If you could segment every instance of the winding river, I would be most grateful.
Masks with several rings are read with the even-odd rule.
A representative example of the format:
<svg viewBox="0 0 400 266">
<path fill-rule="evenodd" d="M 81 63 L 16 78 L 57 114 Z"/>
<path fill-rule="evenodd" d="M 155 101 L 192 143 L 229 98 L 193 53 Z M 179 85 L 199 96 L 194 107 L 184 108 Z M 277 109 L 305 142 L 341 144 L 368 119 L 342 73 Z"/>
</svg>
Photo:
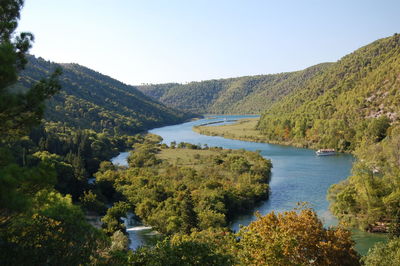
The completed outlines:
<svg viewBox="0 0 400 266">
<path fill-rule="evenodd" d="M 347 154 L 340 154 L 336 156 L 330 156 L 318 157 L 313 150 L 280 145 L 232 140 L 219 137 L 201 135 L 191 130 L 193 126 L 225 120 L 229 121 L 252 116 L 215 116 L 180 124 L 153 129 L 149 132 L 163 137 L 163 142 L 168 144 L 173 141 L 212 146 L 216 146 L 231 149 L 243 149 L 260 152 L 265 158 L 271 159 L 273 166 L 270 187 L 270 198 L 245 215 L 237 217 L 230 226 L 234 230 L 238 230 L 241 225 L 247 225 L 256 218 L 253 214 L 255 210 L 263 214 L 273 211 L 279 212 L 293 209 L 298 202 L 308 202 L 312 208 L 316 211 L 326 226 L 335 225 L 337 221 L 328 210 L 328 203 L 326 196 L 329 186 L 342 180 L 349 176 L 354 157 Z M 357 244 L 356 248 L 363 255 L 377 241 L 381 241 L 386 238 L 382 235 L 372 234 L 354 231 L 353 236 Z M 131 248 L 135 248 L 149 239 L 155 233 L 145 227 L 134 226 L 127 230 L 131 239 Z M 112 160 L 116 164 L 126 165 L 127 151 Z"/>
</svg>

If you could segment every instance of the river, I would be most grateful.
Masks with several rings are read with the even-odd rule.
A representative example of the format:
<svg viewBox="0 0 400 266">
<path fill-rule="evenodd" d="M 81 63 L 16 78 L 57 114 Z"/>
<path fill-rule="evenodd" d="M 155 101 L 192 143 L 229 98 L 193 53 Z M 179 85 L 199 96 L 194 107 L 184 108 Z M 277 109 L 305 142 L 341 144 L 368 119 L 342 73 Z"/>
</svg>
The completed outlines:
<svg viewBox="0 0 400 266">
<path fill-rule="evenodd" d="M 192 130 L 192 126 L 226 120 L 233 120 L 253 116 L 215 116 L 207 118 L 180 124 L 153 129 L 150 133 L 161 135 L 164 143 L 169 144 L 173 141 L 180 142 L 188 142 L 194 144 L 223 147 L 229 149 L 244 149 L 254 151 L 260 151 L 261 155 L 272 161 L 273 166 L 270 184 L 270 197 L 246 215 L 242 215 L 236 218 L 231 225 L 232 229 L 237 231 L 241 225 L 247 225 L 256 218 L 252 215 L 256 210 L 263 214 L 273 211 L 278 212 L 293 209 L 298 202 L 307 202 L 315 210 L 326 226 L 335 225 L 337 221 L 328 210 L 328 202 L 326 198 L 327 191 L 330 185 L 337 183 L 349 176 L 354 157 L 348 154 L 340 154 L 336 156 L 326 156 L 318 157 L 313 150 L 280 145 L 250 142 L 227 139 L 221 137 L 200 135 Z M 386 238 L 382 235 L 371 234 L 355 231 L 353 237 L 357 242 L 356 248 L 361 254 L 365 254 L 370 247 L 377 241 L 381 241 Z M 147 241 L 153 233 L 150 229 L 138 230 L 134 228 L 127 232 L 131 235 L 131 248 L 135 248 L 140 244 Z M 126 165 L 126 159 L 129 153 L 122 153 L 111 161 L 117 164 Z"/>
</svg>

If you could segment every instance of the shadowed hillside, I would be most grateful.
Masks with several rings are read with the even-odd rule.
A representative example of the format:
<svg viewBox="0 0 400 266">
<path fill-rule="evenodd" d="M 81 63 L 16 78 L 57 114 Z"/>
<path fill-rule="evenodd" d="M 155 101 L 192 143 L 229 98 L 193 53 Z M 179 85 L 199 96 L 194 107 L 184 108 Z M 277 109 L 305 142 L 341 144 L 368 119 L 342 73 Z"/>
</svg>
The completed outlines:
<svg viewBox="0 0 400 266">
<path fill-rule="evenodd" d="M 66 125 L 84 129 L 92 129 L 99 132 L 106 130 L 110 133 L 124 133 L 133 134 L 151 128 L 163 125 L 177 123 L 181 122 L 190 116 L 169 108 L 145 95 L 133 87 L 101 74 L 90 69 L 76 64 L 58 64 L 46 61 L 42 59 L 30 56 L 28 65 L 21 75 L 17 88 L 22 89 L 39 80 L 50 73 L 57 67 L 61 67 L 63 72 L 60 78 L 61 92 L 48 102 L 45 115 L 46 120 L 54 122 L 65 123 Z"/>
</svg>

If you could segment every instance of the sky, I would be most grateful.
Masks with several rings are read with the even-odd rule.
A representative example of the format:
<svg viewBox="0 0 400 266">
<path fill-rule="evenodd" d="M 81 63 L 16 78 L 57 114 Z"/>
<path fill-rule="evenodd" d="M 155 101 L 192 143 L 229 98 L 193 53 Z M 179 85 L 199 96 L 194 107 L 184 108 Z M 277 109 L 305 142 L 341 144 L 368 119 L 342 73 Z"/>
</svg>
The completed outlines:
<svg viewBox="0 0 400 266">
<path fill-rule="evenodd" d="M 77 63 L 132 85 L 148 83 L 186 82 L 251 75 L 276 73 L 299 70 L 319 63 L 337 61 L 343 56 L 377 39 L 400 33 L 400 0 L 232 0 L 25 0 L 25 5 L 22 11 L 18 31 L 31 31 L 35 36 L 35 42 L 30 52 L 36 56 L 60 63 Z"/>
</svg>

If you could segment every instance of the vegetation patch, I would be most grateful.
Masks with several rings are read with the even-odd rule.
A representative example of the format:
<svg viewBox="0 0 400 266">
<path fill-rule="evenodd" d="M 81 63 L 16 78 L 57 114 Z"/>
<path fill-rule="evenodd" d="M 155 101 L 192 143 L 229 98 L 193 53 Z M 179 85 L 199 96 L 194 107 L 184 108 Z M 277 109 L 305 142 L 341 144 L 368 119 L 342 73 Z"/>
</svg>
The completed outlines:
<svg viewBox="0 0 400 266">
<path fill-rule="evenodd" d="M 99 132 L 106 132 L 111 135 L 134 134 L 159 126 L 183 122 L 193 116 L 167 107 L 145 95 L 134 87 L 127 85 L 112 78 L 77 64 L 59 64 L 31 56 L 27 56 L 28 64 L 22 72 L 18 82 L 12 87 L 12 91 L 27 91 L 31 86 L 45 77 L 57 68 L 61 69 L 63 73 L 59 78 L 62 91 L 46 102 L 46 109 L 44 118 L 49 121 L 58 123 L 62 126 L 74 127 L 82 129 L 89 129 Z"/>
<path fill-rule="evenodd" d="M 225 138 L 241 140 L 256 142 L 267 142 L 267 138 L 263 135 L 256 128 L 258 122 L 258 118 L 248 118 L 239 120 L 233 124 L 223 125 L 215 125 L 211 126 L 203 125 L 193 127 L 194 131 L 204 135 L 213 136 L 221 136 Z"/>
<path fill-rule="evenodd" d="M 378 40 L 347 55 L 337 62 L 333 64 L 323 72 L 310 79 L 303 87 L 286 96 L 266 109 L 261 117 L 257 127 L 268 140 L 282 142 L 290 142 L 309 147 L 328 148 L 334 148 L 340 151 L 353 151 L 364 141 L 378 142 L 385 138 L 389 126 L 399 122 L 400 103 L 400 35 L 396 34 L 390 37 Z"/>
<path fill-rule="evenodd" d="M 359 257 L 354 248 L 354 243 L 351 239 L 350 232 L 342 228 L 324 228 L 314 211 L 306 209 L 295 210 L 277 214 L 271 213 L 264 216 L 257 215 L 257 220 L 242 228 L 238 234 L 218 229 L 209 229 L 201 231 L 194 231 L 189 234 L 178 234 L 164 240 L 154 247 L 142 247 L 131 255 L 131 260 L 138 265 L 291 265 L 360 265 Z M 384 253 L 380 248 L 371 260 L 378 261 Z M 393 244 L 392 251 L 397 246 Z M 385 261 L 391 262 L 392 258 Z M 396 255 L 392 253 L 392 257 Z"/>
<path fill-rule="evenodd" d="M 273 103 L 277 102 L 285 96 L 304 86 L 308 80 L 320 74 L 330 67 L 331 63 L 322 63 L 300 71 L 282 73 L 265 75 L 247 76 L 234 78 L 209 80 L 198 82 L 191 82 L 187 84 L 170 83 L 166 84 L 155 84 L 139 86 L 137 88 L 147 95 L 167 105 L 167 106 L 194 113 L 207 114 L 260 114 Z"/>
<path fill-rule="evenodd" d="M 145 139 L 144 143 L 136 143 L 128 160 L 129 164 L 129 169 L 102 169 L 96 176 L 100 187 L 104 182 L 112 183 L 115 190 L 124 196 L 124 206 L 130 206 L 145 224 L 152 226 L 158 231 L 168 235 L 180 232 L 187 233 L 194 229 L 218 228 L 227 226 L 232 217 L 253 208 L 256 203 L 268 198 L 270 171 L 272 166 L 270 161 L 263 158 L 259 153 L 242 150 L 226 150 L 219 148 L 202 148 L 196 145 L 185 143 L 170 147 Z M 103 194 L 110 194 L 109 188 Z M 111 226 L 111 232 L 115 229 Z"/>
<path fill-rule="evenodd" d="M 385 233 L 389 232 L 395 236 L 400 236 L 400 213 L 399 209 L 400 203 L 400 127 L 397 127 L 390 130 L 389 134 L 385 139 L 378 143 L 365 142 L 355 152 L 359 160 L 354 163 L 351 176 L 338 184 L 332 185 L 328 193 L 328 198 L 331 203 L 331 211 L 344 223 L 355 226 L 368 231 Z"/>
<path fill-rule="evenodd" d="M 182 167 L 183 166 L 196 168 L 194 169 L 199 170 L 207 165 L 207 158 L 218 155 L 222 151 L 218 149 L 204 149 L 172 148 L 164 148 L 157 154 L 157 158 L 172 164 Z"/>
</svg>

